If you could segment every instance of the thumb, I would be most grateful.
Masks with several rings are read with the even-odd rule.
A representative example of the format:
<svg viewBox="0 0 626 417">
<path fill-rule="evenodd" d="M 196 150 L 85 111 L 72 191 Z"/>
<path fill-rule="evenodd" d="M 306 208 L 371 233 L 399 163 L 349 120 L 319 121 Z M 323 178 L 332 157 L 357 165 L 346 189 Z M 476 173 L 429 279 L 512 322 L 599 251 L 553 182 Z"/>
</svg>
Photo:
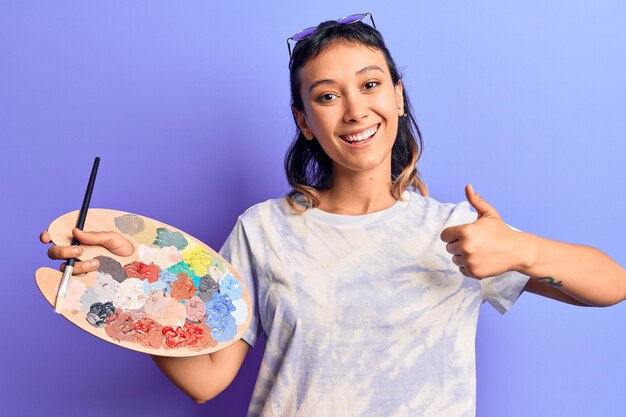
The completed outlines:
<svg viewBox="0 0 626 417">
<path fill-rule="evenodd" d="M 89 245 L 100 245 L 117 255 L 124 256 L 129 256 L 133 254 L 134 250 L 134 246 L 130 241 L 120 234 L 115 232 L 86 232 L 75 227 L 72 232 L 74 237 L 82 244 Z"/>
<path fill-rule="evenodd" d="M 497 215 L 497 212 L 494 207 L 489 204 L 478 195 L 471 184 L 467 184 L 465 188 L 465 193 L 468 201 L 474 208 L 478 214 L 478 218 L 489 216 L 494 214 Z"/>
</svg>

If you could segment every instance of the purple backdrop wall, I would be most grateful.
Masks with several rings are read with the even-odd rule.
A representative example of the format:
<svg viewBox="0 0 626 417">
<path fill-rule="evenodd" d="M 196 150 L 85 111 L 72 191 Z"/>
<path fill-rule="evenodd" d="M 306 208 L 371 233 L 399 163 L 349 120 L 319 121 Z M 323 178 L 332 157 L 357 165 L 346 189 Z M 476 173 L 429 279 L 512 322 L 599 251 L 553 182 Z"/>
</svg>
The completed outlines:
<svg viewBox="0 0 626 417">
<path fill-rule="evenodd" d="M 218 249 L 240 213 L 253 204 L 286 192 L 281 158 L 294 131 L 289 110 L 286 38 L 301 28 L 356 12 L 371 11 L 404 73 L 427 144 L 420 167 L 434 199 L 455 202 L 464 199 L 463 186 L 470 181 L 512 226 L 550 238 L 595 246 L 626 266 L 624 249 L 626 198 L 623 156 L 626 152 L 626 51 L 625 6 L 623 2 L 530 1 L 505 5 L 501 2 L 400 2 L 381 6 L 373 2 L 253 2 L 236 5 L 225 2 L 95 1 L 5 1 L 0 3 L 0 140 L 4 283 L 1 299 L 2 316 L 0 414 L 9 416 L 68 415 L 245 415 L 262 352 L 262 343 L 250 354 L 238 378 L 222 395 L 205 405 L 194 404 L 169 382 L 145 355 L 120 349 L 87 335 L 53 313 L 35 286 L 33 276 L 38 266 L 52 265 L 36 236 L 56 216 L 78 208 L 94 155 L 103 157 L 92 206 L 137 212 L 179 227 Z M 603 309 L 577 308 L 526 293 L 504 318 L 486 305 L 482 309 L 478 341 L 478 416 L 580 415 L 623 416 L 622 392 L 626 378 L 626 361 L 623 354 L 626 304 Z"/>
</svg>

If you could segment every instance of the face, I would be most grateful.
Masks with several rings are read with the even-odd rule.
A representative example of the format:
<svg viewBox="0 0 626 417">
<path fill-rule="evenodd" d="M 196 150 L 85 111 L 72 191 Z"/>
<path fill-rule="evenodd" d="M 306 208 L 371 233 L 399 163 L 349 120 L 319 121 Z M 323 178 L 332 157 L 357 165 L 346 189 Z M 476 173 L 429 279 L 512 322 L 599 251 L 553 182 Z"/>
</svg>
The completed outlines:
<svg viewBox="0 0 626 417">
<path fill-rule="evenodd" d="M 377 172 L 390 178 L 391 164 L 391 153 L 398 129 L 398 117 L 404 115 L 402 88 L 401 82 L 394 86 L 383 52 L 360 44 L 338 42 L 333 44 L 315 58 L 303 66 L 300 71 L 301 87 L 300 91 L 303 103 L 304 112 L 293 109 L 300 129 L 308 140 L 318 140 L 323 149 L 333 162 L 333 175 L 347 175 L 364 172 L 369 173 Z"/>
</svg>

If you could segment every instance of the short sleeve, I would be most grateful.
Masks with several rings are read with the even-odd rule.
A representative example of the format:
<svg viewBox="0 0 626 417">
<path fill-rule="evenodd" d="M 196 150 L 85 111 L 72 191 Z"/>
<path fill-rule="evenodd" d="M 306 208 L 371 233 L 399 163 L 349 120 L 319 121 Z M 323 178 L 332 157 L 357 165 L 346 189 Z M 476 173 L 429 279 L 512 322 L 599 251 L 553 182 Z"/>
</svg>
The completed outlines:
<svg viewBox="0 0 626 417">
<path fill-rule="evenodd" d="M 258 293 L 258 283 L 253 262 L 253 258 L 248 240 L 240 217 L 234 228 L 223 245 L 219 252 L 222 257 L 233 266 L 240 276 L 245 286 L 249 290 L 252 311 L 250 323 L 248 328 L 242 336 L 242 339 L 248 343 L 253 348 L 259 335 L 259 316 L 257 295 Z"/>
<path fill-rule="evenodd" d="M 530 277 L 516 271 L 509 271 L 500 275 L 480 280 L 481 289 L 483 294 L 483 299 L 488 302 L 501 314 L 505 314 L 512 306 L 522 293 L 524 288 Z"/>
<path fill-rule="evenodd" d="M 502 274 L 480 280 L 480 284 L 483 300 L 486 301 L 502 315 L 506 313 L 518 299 L 530 277 L 516 271 L 508 271 Z M 475 221 L 477 217 L 477 213 L 471 211 L 469 203 L 464 201 L 461 204 L 466 206 L 464 212 L 466 223 Z M 522 232 L 519 229 L 507 224 L 508 227 L 518 232 Z"/>
</svg>

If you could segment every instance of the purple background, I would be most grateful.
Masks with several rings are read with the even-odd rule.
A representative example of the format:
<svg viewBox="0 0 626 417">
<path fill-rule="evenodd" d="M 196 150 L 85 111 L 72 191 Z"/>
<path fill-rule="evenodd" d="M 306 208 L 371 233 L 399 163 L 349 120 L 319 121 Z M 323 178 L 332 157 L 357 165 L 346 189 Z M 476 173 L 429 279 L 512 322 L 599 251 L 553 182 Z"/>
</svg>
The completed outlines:
<svg viewBox="0 0 626 417">
<path fill-rule="evenodd" d="M 246 5 L 211 1 L 164 2 L 158 1 L 4 1 L 0 3 L 0 141 L 4 284 L 1 301 L 2 314 L 0 414 L 9 416 L 68 415 L 245 415 L 262 352 L 262 342 L 251 352 L 235 382 L 214 401 L 197 406 L 163 376 L 146 355 L 124 350 L 86 334 L 54 314 L 33 283 L 38 266 L 59 266 L 49 260 L 37 236 L 56 216 L 79 208 L 94 156 L 103 157 L 91 206 L 138 212 L 182 229 L 218 249 L 240 213 L 251 205 L 287 192 L 281 160 L 294 132 L 289 109 L 286 37 L 303 27 L 369 9 L 402 70 L 425 138 L 425 152 L 419 166 L 434 199 L 455 203 L 464 199 L 463 185 L 470 183 L 514 227 L 549 238 L 595 246 L 626 266 L 624 247 L 626 201 L 624 160 L 626 152 L 626 5 L 621 1 L 592 2 L 532 0 L 505 5 L 498 1 L 460 2 L 341 3 L 327 0 L 312 2 L 252 2 Z M 477 340 L 479 416 L 579 415 L 615 416 L 624 414 L 626 304 L 603 309 L 577 308 L 526 293 L 504 318 L 485 304 L 482 311 Z"/>
</svg>

